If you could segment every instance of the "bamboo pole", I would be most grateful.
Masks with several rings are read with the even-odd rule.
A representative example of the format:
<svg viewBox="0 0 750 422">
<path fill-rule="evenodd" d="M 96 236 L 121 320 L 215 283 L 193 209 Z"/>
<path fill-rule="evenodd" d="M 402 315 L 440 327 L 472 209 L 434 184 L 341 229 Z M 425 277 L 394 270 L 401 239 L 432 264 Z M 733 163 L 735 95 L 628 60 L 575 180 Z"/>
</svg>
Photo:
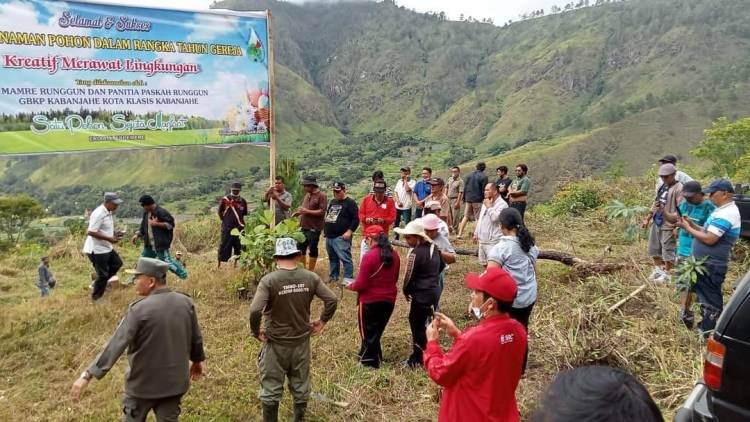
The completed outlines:
<svg viewBox="0 0 750 422">
<path fill-rule="evenodd" d="M 276 104 L 274 93 L 275 93 L 274 84 L 274 58 L 272 36 L 272 18 L 271 9 L 266 9 L 267 17 L 268 51 L 269 92 L 270 106 L 270 111 L 269 152 L 270 150 L 269 167 L 270 184 L 271 188 L 274 184 L 276 173 L 276 131 L 275 112 Z M 275 218 L 276 206 L 274 199 L 269 199 L 269 205 L 272 217 L 270 223 L 272 229 L 275 225 Z"/>
</svg>

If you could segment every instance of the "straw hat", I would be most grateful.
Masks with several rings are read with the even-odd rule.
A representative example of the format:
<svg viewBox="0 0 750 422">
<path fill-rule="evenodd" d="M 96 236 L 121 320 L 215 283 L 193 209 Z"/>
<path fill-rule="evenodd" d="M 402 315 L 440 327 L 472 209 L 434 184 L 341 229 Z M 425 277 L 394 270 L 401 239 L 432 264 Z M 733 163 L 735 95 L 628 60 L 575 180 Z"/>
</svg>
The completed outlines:
<svg viewBox="0 0 750 422">
<path fill-rule="evenodd" d="M 417 219 L 408 223 L 403 229 L 399 228 L 395 228 L 394 231 L 400 235 L 415 235 L 420 236 L 426 241 L 431 243 L 432 239 L 429 238 L 425 232 L 422 224 L 421 219 Z"/>
</svg>

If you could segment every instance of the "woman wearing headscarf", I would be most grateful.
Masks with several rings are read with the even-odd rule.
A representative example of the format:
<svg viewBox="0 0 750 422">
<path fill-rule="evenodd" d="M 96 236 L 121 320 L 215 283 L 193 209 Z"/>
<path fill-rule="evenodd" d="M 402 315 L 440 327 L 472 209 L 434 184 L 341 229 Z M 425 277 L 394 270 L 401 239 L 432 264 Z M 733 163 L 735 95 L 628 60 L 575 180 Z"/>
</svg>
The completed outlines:
<svg viewBox="0 0 750 422">
<path fill-rule="evenodd" d="M 361 346 L 358 355 L 362 365 L 375 368 L 379 368 L 382 359 L 381 338 L 394 309 L 397 293 L 397 285 L 400 268 L 400 260 L 399 256 L 390 243 L 382 227 L 378 225 L 368 226 L 364 234 L 369 250 L 363 257 L 358 275 L 355 281 L 347 287 L 358 293 L 358 318 L 361 340 Z"/>
</svg>

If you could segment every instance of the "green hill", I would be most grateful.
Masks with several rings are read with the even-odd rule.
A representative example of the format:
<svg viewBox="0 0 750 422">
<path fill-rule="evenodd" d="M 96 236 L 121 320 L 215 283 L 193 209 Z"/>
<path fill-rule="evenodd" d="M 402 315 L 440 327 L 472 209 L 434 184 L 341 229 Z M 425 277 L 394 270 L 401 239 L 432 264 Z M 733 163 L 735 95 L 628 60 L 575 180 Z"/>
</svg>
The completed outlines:
<svg viewBox="0 0 750 422">
<path fill-rule="evenodd" d="M 513 165 L 518 158 L 529 162 L 539 198 L 548 197 L 557 180 L 600 172 L 618 164 L 626 174 L 639 174 L 663 152 L 677 153 L 691 163 L 688 154 L 712 119 L 721 116 L 734 117 L 750 115 L 750 85 L 750 11 L 743 0 L 630 0 L 577 9 L 499 27 L 487 23 L 447 21 L 439 15 L 414 13 L 389 1 L 302 5 L 266 0 L 226 0 L 214 6 L 242 10 L 272 9 L 276 58 L 277 125 L 280 154 L 297 158 L 303 167 L 328 179 L 344 175 L 350 181 L 364 178 L 377 167 L 396 170 L 400 160 L 415 166 L 426 164 L 438 167 L 480 159 Z M 46 198 L 53 189 L 92 185 L 111 189 L 130 184 L 149 186 L 199 175 L 206 180 L 224 180 L 228 168 L 249 181 L 264 178 L 266 161 L 259 149 L 238 147 L 227 150 L 188 148 L 171 151 L 125 152 L 0 160 L 0 192 L 35 191 Z M 430 148 L 399 149 L 399 154 L 362 154 L 348 158 L 336 153 L 357 141 L 412 136 Z"/>
</svg>

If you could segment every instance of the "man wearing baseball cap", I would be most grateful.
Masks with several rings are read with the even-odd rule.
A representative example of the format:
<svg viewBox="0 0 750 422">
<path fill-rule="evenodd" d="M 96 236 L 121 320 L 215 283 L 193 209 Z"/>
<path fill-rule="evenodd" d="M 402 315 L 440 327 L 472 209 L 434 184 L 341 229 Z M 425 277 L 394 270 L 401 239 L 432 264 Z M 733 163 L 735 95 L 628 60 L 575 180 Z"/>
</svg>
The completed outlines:
<svg viewBox="0 0 750 422">
<path fill-rule="evenodd" d="M 388 236 L 389 230 L 394 223 L 396 218 L 396 209 L 394 199 L 386 196 L 387 183 L 382 179 L 375 179 L 373 182 L 373 194 L 365 196 L 361 202 L 359 209 L 359 218 L 363 233 L 370 225 L 378 225 L 382 227 L 386 236 Z M 360 262 L 369 249 L 367 244 L 364 239 L 361 241 Z"/>
<path fill-rule="evenodd" d="M 663 183 L 657 192 L 653 206 L 641 227 L 645 228 L 652 223 L 648 241 L 648 252 L 654 263 L 654 269 L 648 278 L 656 283 L 665 283 L 671 280 L 670 272 L 673 267 L 675 259 L 676 241 L 674 233 L 675 224 L 665 219 L 665 213 L 676 213 L 678 205 L 682 198 L 681 194 L 683 186 L 676 178 L 676 167 L 669 162 L 660 166 L 658 174 Z"/>
<path fill-rule="evenodd" d="M 329 262 L 329 282 L 338 282 L 341 263 L 344 269 L 343 284 L 348 284 L 354 281 L 354 270 L 351 251 L 352 247 L 352 236 L 359 226 L 358 207 L 355 200 L 347 196 L 346 186 L 343 182 L 337 181 L 332 184 L 333 199 L 329 202 L 325 217 L 324 235 L 326 239 L 326 246 Z"/>
<path fill-rule="evenodd" d="M 83 253 L 87 255 L 93 266 L 96 273 L 91 296 L 93 301 L 100 299 L 106 291 L 108 280 L 116 275 L 123 263 L 113 246 L 122 239 L 123 235 L 121 231 L 115 232 L 114 213 L 123 201 L 116 192 L 106 192 L 104 196 L 104 202 L 90 214 L 86 240 L 83 247 Z"/>
<path fill-rule="evenodd" d="M 319 254 L 318 244 L 325 224 L 325 215 L 328 203 L 327 196 L 320 189 L 316 177 L 311 175 L 304 177 L 302 184 L 304 188 L 305 194 L 301 205 L 292 216 L 299 216 L 299 220 L 302 231 L 305 236 L 305 240 L 298 245 L 301 254 L 303 258 L 308 254 L 307 269 L 314 272 Z"/>
<path fill-rule="evenodd" d="M 705 269 L 704 273 L 698 273 L 698 277 L 693 289 L 701 306 L 701 312 L 702 320 L 698 326 L 704 335 L 708 335 L 715 327 L 717 321 L 723 309 L 722 287 L 727 271 L 732 249 L 739 237 L 741 229 L 741 219 L 739 210 L 734 201 L 734 188 L 729 180 L 720 179 L 713 182 L 704 191 L 717 208 L 711 213 L 703 226 L 698 226 L 687 216 L 683 216 L 679 225 L 694 237 L 693 246 L 693 256 L 697 259 L 705 259 Z"/>
<path fill-rule="evenodd" d="M 221 266 L 221 263 L 229 261 L 233 256 L 239 257 L 242 248 L 239 235 L 232 235 L 233 230 L 243 231 L 245 227 L 244 217 L 248 212 L 248 208 L 246 200 L 240 196 L 242 185 L 240 182 L 233 182 L 230 186 L 230 193 L 221 199 L 218 208 L 218 215 L 221 221 L 221 234 L 220 243 L 218 251 L 218 259 L 217 268 Z M 236 266 L 237 260 L 235 257 L 234 265 Z"/>
<path fill-rule="evenodd" d="M 682 195 L 684 199 L 679 205 L 676 213 L 664 212 L 665 219 L 671 223 L 678 223 L 681 216 L 687 216 L 697 227 L 703 227 L 709 216 L 716 208 L 712 202 L 706 199 L 699 182 L 695 181 L 689 181 L 683 185 Z M 683 228 L 679 228 L 678 232 L 676 258 L 675 265 L 679 268 L 681 263 L 685 261 L 692 256 L 693 248 L 693 236 Z M 691 310 L 693 292 L 682 292 L 681 297 L 682 308 L 680 317 L 682 322 L 689 328 L 692 329 L 694 324 L 694 316 Z"/>
<path fill-rule="evenodd" d="M 474 316 L 481 321 L 478 325 L 462 333 L 448 317 L 438 312 L 426 330 L 428 341 L 424 357 L 424 364 L 429 377 L 443 388 L 438 420 L 442 422 L 465 421 L 516 421 L 520 420 L 515 394 L 516 389 L 521 377 L 521 371 L 528 336 L 522 325 L 508 315 L 517 292 L 516 284 L 509 274 L 501 268 L 489 268 L 481 274 L 469 273 L 465 278 L 467 286 L 471 291 L 471 306 Z M 439 331 L 444 331 L 455 340 L 452 347 L 446 354 L 442 351 L 439 341 Z"/>
<path fill-rule="evenodd" d="M 144 245 L 141 254 L 142 257 L 156 258 L 168 263 L 170 271 L 174 273 L 181 279 L 187 278 L 188 274 L 180 261 L 172 258 L 170 253 L 170 249 L 173 239 L 173 234 L 175 226 L 175 220 L 171 214 L 165 209 L 158 205 L 151 195 L 143 195 L 138 199 L 144 211 L 143 213 L 141 223 L 139 230 L 130 241 L 135 244 L 139 238 L 143 240 Z"/>
<path fill-rule="evenodd" d="M 333 316 L 336 310 L 338 301 L 335 294 L 322 282 L 317 274 L 297 266 L 302 254 L 294 240 L 290 238 L 280 238 L 276 240 L 274 258 L 277 269 L 263 277 L 259 283 L 251 304 L 249 320 L 252 336 L 263 343 L 258 364 L 261 388 L 259 396 L 262 403 L 263 421 L 277 421 L 279 405 L 283 394 L 285 378 L 288 379 L 288 385 L 294 401 L 294 421 L 303 421 L 310 394 L 310 363 L 311 359 L 310 336 L 322 333 L 324 326 Z M 323 309 L 318 319 L 311 322 L 311 303 L 316 296 L 323 301 Z M 261 329 L 261 319 L 265 319 L 265 326 Z"/>
<path fill-rule="evenodd" d="M 673 164 L 677 169 L 677 159 L 674 155 L 668 154 L 658 160 L 659 166 L 666 164 Z M 686 183 L 693 180 L 690 176 L 682 171 L 676 169 L 675 177 L 678 181 L 684 185 Z M 663 182 L 661 178 L 657 176 L 656 185 L 656 191 L 658 191 L 660 187 Z"/>
<path fill-rule="evenodd" d="M 436 215 L 445 222 L 450 229 L 453 225 L 453 219 L 450 200 L 445 191 L 445 183 L 443 179 L 439 177 L 430 179 L 431 190 L 431 194 L 424 199 L 425 205 L 429 202 L 437 201 L 440 205 L 440 211 Z"/>
<path fill-rule="evenodd" d="M 166 285 L 168 264 L 157 259 L 141 257 L 138 261 L 136 268 L 127 272 L 135 275 L 135 290 L 142 298 L 130 304 L 127 312 L 104 349 L 94 361 L 73 384 L 72 395 L 77 399 L 93 378 L 102 379 L 109 371 L 127 348 L 129 368 L 125 376 L 125 395 L 123 402 L 123 421 L 145 421 L 148 413 L 153 410 L 158 421 L 176 421 L 180 413 L 181 398 L 188 391 L 190 380 L 197 380 L 203 373 L 203 362 L 205 358 L 202 336 L 193 302 L 188 295 L 172 291 Z"/>
</svg>

